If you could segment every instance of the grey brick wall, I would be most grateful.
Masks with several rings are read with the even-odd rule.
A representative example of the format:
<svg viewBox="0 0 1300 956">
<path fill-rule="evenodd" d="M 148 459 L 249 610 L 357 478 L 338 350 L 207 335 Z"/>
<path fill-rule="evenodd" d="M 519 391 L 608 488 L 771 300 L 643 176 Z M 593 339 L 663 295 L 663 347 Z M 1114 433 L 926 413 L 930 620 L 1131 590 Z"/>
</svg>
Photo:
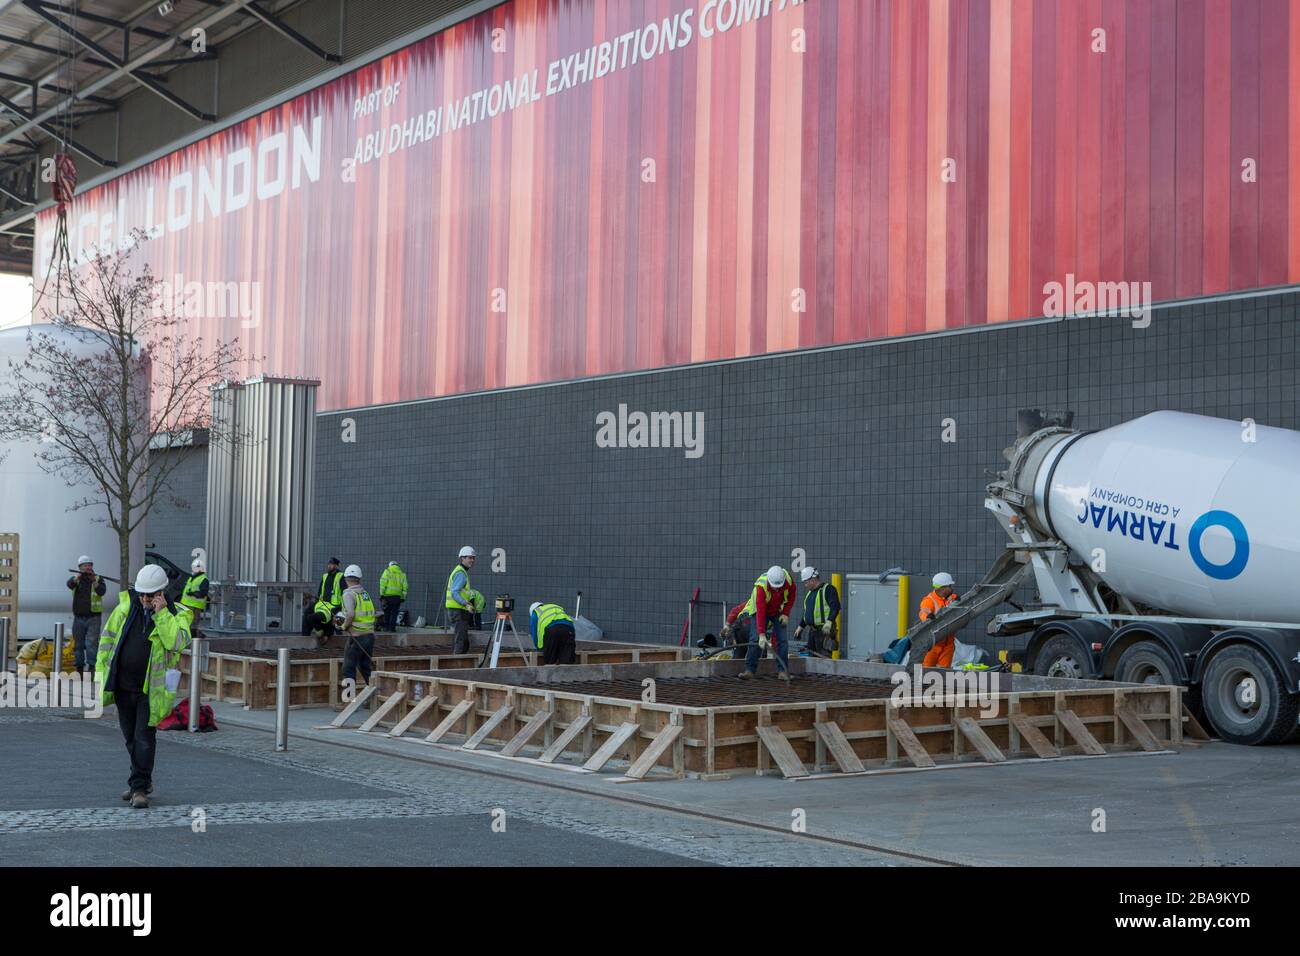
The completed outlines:
<svg viewBox="0 0 1300 956">
<path fill-rule="evenodd" d="M 148 518 L 146 540 L 150 550 L 159 552 L 184 569 L 189 570 L 192 548 L 204 546 L 206 517 L 207 461 L 207 445 L 164 452 L 163 455 L 181 458 L 169 477 L 169 487 L 158 499 Z"/>
<path fill-rule="evenodd" d="M 1004 327 L 848 348 L 326 415 L 319 419 L 315 546 L 317 571 L 330 552 L 361 565 L 371 583 L 388 559 L 400 561 L 412 580 L 412 610 L 428 615 L 440 605 L 442 588 L 461 544 L 473 544 L 481 556 L 473 581 L 487 596 L 508 590 L 523 607 L 540 598 L 571 605 L 580 588 L 585 611 L 614 638 L 676 642 L 694 586 L 704 599 L 741 601 L 755 577 L 774 562 L 789 567 L 794 547 L 825 572 L 870 572 L 900 565 L 920 574 L 949 569 L 965 587 L 983 574 L 1002 546 L 1001 533 L 982 506 L 987 473 L 1002 467 L 1001 450 L 1013 440 L 1017 408 L 1073 409 L 1078 427 L 1100 429 L 1163 408 L 1299 428 L 1296 293 L 1157 309 L 1147 330 L 1133 329 L 1128 320 L 1096 319 Z M 624 403 L 632 410 L 703 411 L 705 455 L 689 460 L 680 449 L 602 449 L 595 446 L 596 416 Z M 505 551 L 506 573 L 489 571 L 494 548 Z M 945 418 L 956 420 L 957 442 L 940 441 Z M 341 442 L 344 417 L 355 421 L 356 443 Z"/>
</svg>

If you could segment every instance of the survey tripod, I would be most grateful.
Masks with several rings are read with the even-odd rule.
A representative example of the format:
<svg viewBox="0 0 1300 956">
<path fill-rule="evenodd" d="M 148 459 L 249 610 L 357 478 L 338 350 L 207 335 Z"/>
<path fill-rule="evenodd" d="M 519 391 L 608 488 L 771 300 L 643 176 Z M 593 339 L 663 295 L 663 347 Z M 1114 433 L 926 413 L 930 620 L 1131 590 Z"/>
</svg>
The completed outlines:
<svg viewBox="0 0 1300 956">
<path fill-rule="evenodd" d="M 495 599 L 495 619 L 492 637 L 485 649 L 483 657 L 479 663 L 479 669 L 485 665 L 493 670 L 497 667 L 501 645 L 507 625 L 515 638 L 520 653 L 526 656 L 527 652 L 513 623 L 512 616 L 515 600 L 509 595 L 498 595 Z"/>
</svg>

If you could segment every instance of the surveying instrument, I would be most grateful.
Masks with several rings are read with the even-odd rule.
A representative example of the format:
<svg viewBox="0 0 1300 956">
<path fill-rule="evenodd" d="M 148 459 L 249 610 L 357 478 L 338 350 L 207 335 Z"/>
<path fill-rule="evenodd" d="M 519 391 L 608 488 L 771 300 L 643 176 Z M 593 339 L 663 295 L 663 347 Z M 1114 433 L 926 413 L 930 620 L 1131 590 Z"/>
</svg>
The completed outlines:
<svg viewBox="0 0 1300 956">
<path fill-rule="evenodd" d="M 497 666 L 501 645 L 507 625 L 514 636 L 521 655 L 527 655 L 521 639 L 513 624 L 512 615 L 515 600 L 507 593 L 495 597 L 495 619 L 492 637 L 479 664 L 480 669 L 487 662 L 487 666 L 494 670 Z"/>
</svg>

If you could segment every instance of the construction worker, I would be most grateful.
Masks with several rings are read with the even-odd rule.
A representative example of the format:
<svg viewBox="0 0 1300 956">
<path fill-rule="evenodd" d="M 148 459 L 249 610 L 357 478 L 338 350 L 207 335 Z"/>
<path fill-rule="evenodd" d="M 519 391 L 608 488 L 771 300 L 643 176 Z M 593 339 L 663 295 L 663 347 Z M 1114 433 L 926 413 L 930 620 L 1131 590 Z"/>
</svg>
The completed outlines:
<svg viewBox="0 0 1300 956">
<path fill-rule="evenodd" d="M 530 634 L 535 645 L 543 654 L 543 664 L 573 664 L 576 659 L 576 634 L 572 618 L 559 605 L 535 602 L 530 607 Z"/>
<path fill-rule="evenodd" d="M 209 581 L 206 575 L 204 563 L 202 559 L 196 557 L 192 563 L 192 573 L 185 583 L 180 599 L 180 603 L 193 610 L 193 615 L 195 619 L 206 610 L 209 596 Z"/>
<path fill-rule="evenodd" d="M 346 635 L 342 676 L 345 681 L 351 679 L 355 683 L 356 672 L 359 665 L 362 676 L 362 682 L 368 684 L 372 669 L 376 615 L 374 603 L 362 584 L 362 571 L 357 565 L 349 565 L 343 573 L 347 586 L 342 595 L 342 621 L 339 629 Z"/>
<path fill-rule="evenodd" d="M 445 604 L 448 615 L 448 625 L 455 631 L 453 654 L 464 654 L 469 652 L 469 632 L 474 616 L 473 592 L 469 581 L 469 570 L 475 565 L 476 553 L 472 547 L 466 546 L 460 549 L 458 561 L 449 575 L 446 591 Z"/>
<path fill-rule="evenodd" d="M 406 574 L 395 561 L 390 561 L 380 577 L 380 594 L 384 617 L 384 630 L 388 632 L 396 632 L 398 614 L 401 605 L 408 595 L 409 588 Z"/>
<path fill-rule="evenodd" d="M 788 680 L 788 647 L 785 631 L 794 604 L 796 588 L 790 573 L 779 566 L 773 566 L 756 580 L 748 602 L 731 609 L 722 637 L 733 637 L 737 645 L 748 643 L 745 658 L 746 670 L 739 675 L 744 680 L 755 676 L 759 659 L 765 652 L 759 642 L 766 643 L 766 631 L 771 629 L 781 674 Z M 751 634 L 751 620 L 755 623 Z"/>
<path fill-rule="evenodd" d="M 920 603 L 919 618 L 924 622 L 944 608 L 958 602 L 953 576 L 946 572 L 941 572 L 934 575 L 932 581 L 933 591 L 925 596 Z M 955 635 L 950 635 L 938 641 L 925 653 L 923 664 L 928 667 L 951 667 L 953 655 Z"/>
<path fill-rule="evenodd" d="M 841 607 L 838 592 L 832 583 L 824 582 L 816 568 L 806 567 L 801 572 L 801 580 L 805 588 L 801 622 L 795 633 L 796 638 L 804 633 L 809 653 L 830 655 L 835 648 L 833 635 Z"/>
<path fill-rule="evenodd" d="M 334 621 L 335 609 L 328 601 L 316 599 L 314 603 L 305 608 L 301 632 L 303 636 L 316 636 L 319 646 L 324 646 L 328 638 L 334 634 L 336 629 Z"/>
<path fill-rule="evenodd" d="M 53 665 L 54 649 L 52 640 L 43 637 L 23 644 L 19 649 L 15 661 L 19 674 L 38 675 L 49 676 Z M 65 674 L 75 670 L 73 643 L 67 642 L 63 648 L 59 673 Z"/>
<path fill-rule="evenodd" d="M 326 569 L 322 576 L 320 588 L 317 595 L 318 601 L 324 601 L 330 604 L 335 614 L 342 608 L 342 594 L 344 589 L 343 576 L 339 573 L 340 562 L 337 557 L 331 557 L 327 563 Z"/>
<path fill-rule="evenodd" d="M 77 561 L 78 573 L 68 579 L 67 586 L 73 593 L 72 607 L 73 615 L 74 660 L 76 672 L 83 672 L 95 664 L 100 639 L 102 616 L 102 599 L 106 591 L 106 581 L 95 573 L 92 557 L 83 554 Z"/>
<path fill-rule="evenodd" d="M 167 598 L 168 575 L 157 565 L 144 565 L 137 574 L 133 588 L 123 590 L 105 626 L 96 661 L 96 677 L 102 689 L 104 707 L 116 703 L 120 728 L 130 757 L 131 769 L 127 790 L 121 795 L 135 809 L 148 808 L 155 760 L 157 725 L 173 711 L 180 680 L 180 654 L 190 643 L 190 613 Z"/>
</svg>

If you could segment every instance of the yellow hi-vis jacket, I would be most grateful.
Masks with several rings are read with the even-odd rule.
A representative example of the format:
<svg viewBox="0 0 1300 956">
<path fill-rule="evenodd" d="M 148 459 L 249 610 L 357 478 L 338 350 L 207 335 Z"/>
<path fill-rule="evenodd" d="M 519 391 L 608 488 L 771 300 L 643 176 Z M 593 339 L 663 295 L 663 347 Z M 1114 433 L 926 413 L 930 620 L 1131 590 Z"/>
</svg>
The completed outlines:
<svg viewBox="0 0 1300 956">
<path fill-rule="evenodd" d="M 394 564 L 385 568 L 380 577 L 380 597 L 396 596 L 405 600 L 409 590 L 407 577 L 404 571 L 398 566 Z"/>
<path fill-rule="evenodd" d="M 181 652 L 188 647 L 191 639 L 190 626 L 191 614 L 180 607 L 174 614 L 166 606 L 154 613 L 152 629 L 148 637 L 151 646 L 146 682 L 141 691 L 147 693 L 149 702 L 149 726 L 156 727 L 175 707 L 176 693 L 167 691 L 165 684 L 166 670 L 179 669 Z M 103 628 L 96 663 L 96 678 L 103 689 L 103 705 L 108 706 L 113 703 L 113 694 L 107 691 L 106 686 L 113 662 L 120 645 L 120 638 L 130 612 L 130 592 L 124 590 L 119 595 L 119 602 Z"/>
</svg>

